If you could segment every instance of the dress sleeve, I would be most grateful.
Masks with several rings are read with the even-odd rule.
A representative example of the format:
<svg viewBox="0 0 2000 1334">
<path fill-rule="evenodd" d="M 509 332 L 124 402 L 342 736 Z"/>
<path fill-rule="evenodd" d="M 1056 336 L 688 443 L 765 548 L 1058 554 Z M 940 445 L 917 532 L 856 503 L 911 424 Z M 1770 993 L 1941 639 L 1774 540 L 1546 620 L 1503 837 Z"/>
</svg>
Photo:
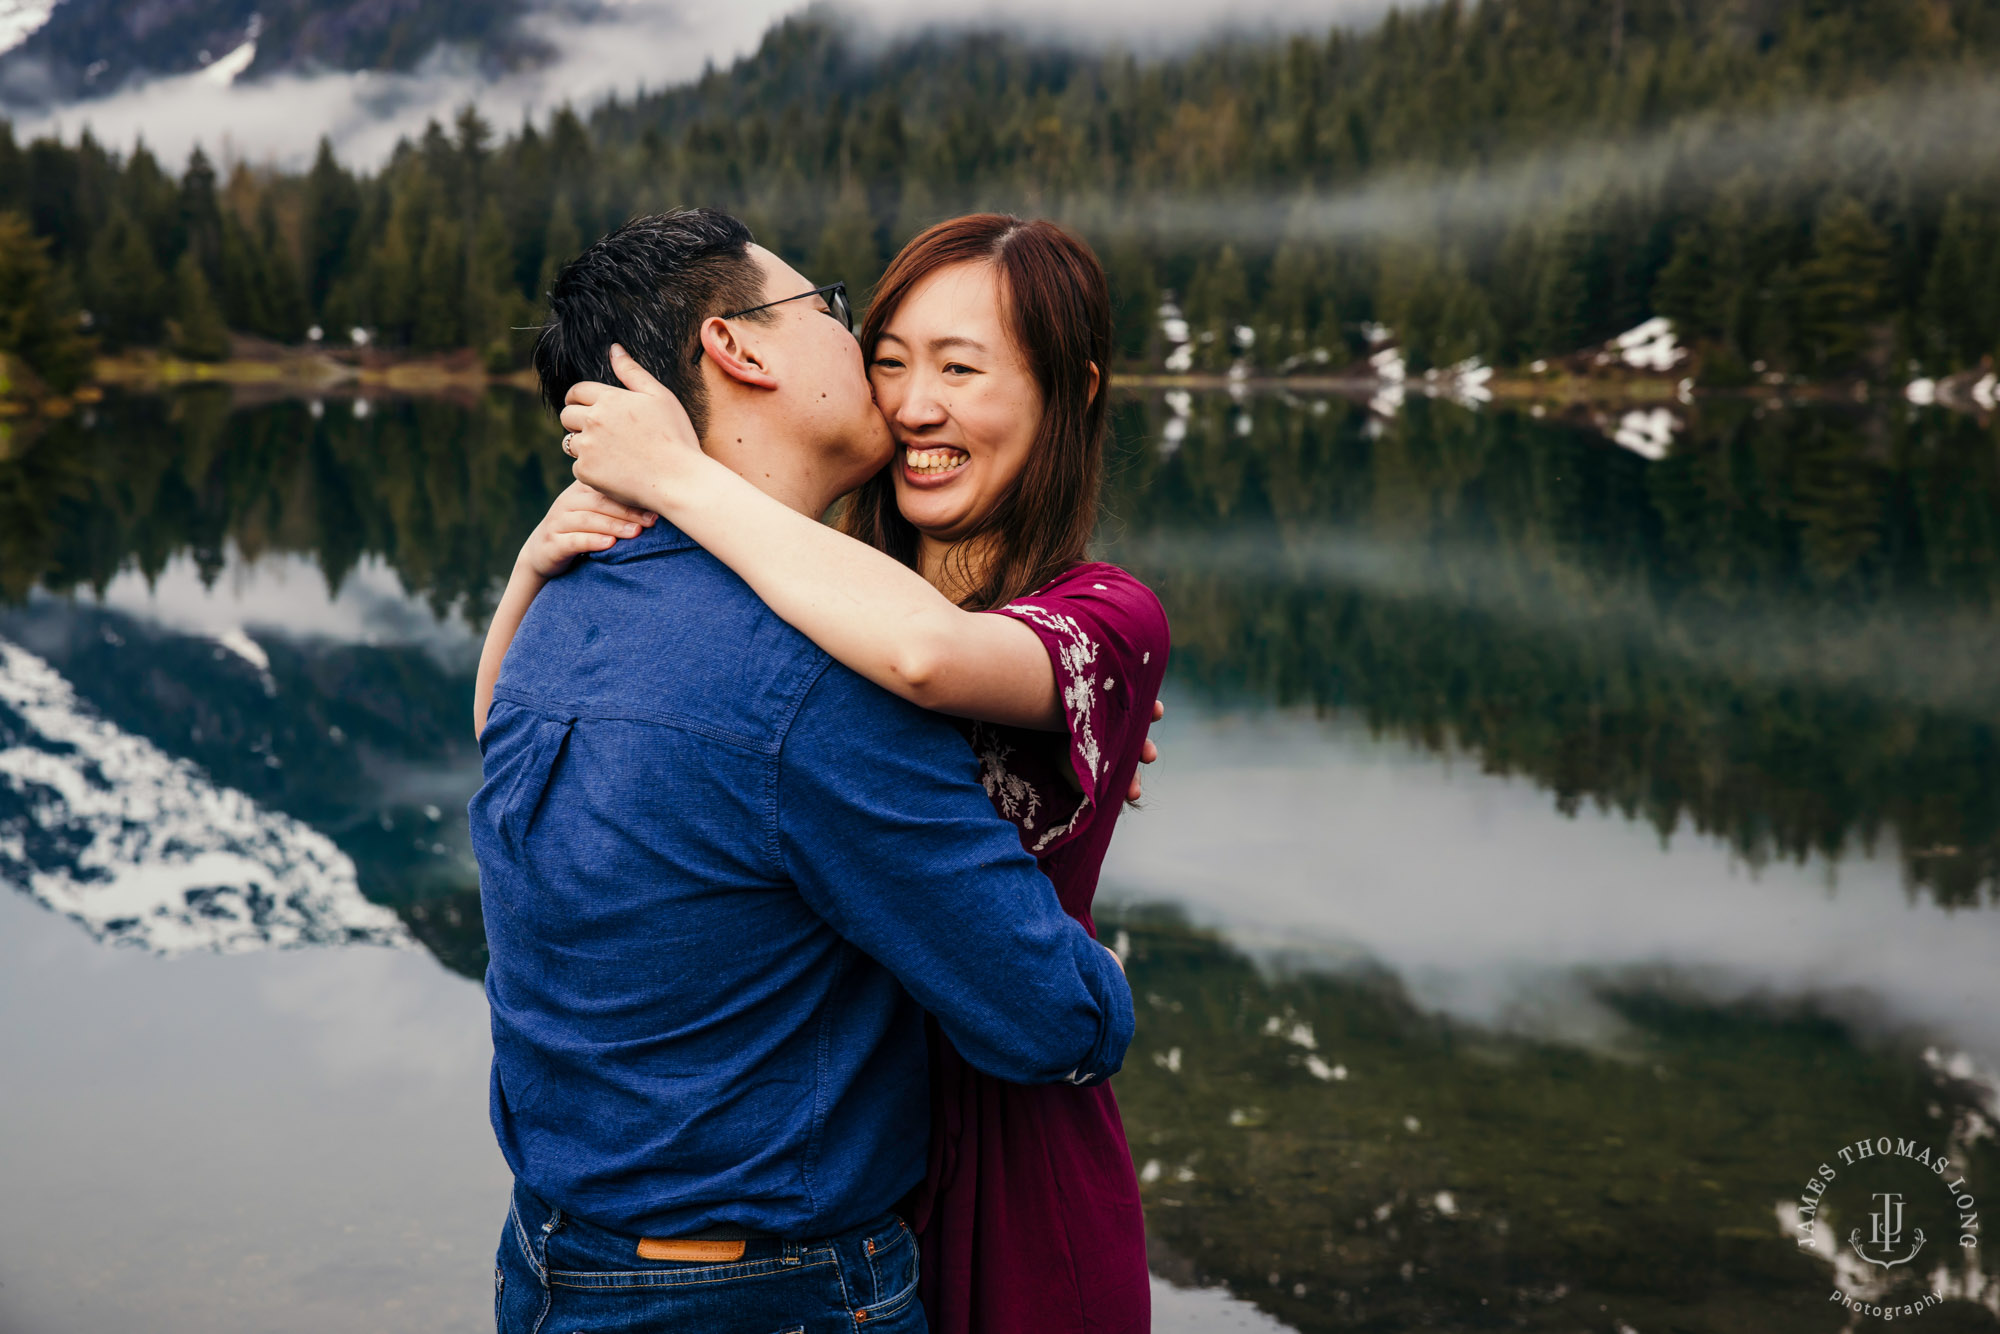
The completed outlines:
<svg viewBox="0 0 2000 1334">
<path fill-rule="evenodd" d="M 1065 809 L 1038 812 L 1037 827 L 1022 824 L 1029 850 L 1042 854 L 1085 827 L 1091 811 L 1123 797 L 1152 717 L 1152 707 L 1163 681 L 1170 641 L 1167 621 L 1158 599 L 1142 582 L 1115 566 L 1093 562 L 1076 568 L 1034 592 L 993 611 L 1020 620 L 1036 633 L 1050 656 L 1068 730 L 1067 762 L 1074 779 L 1074 798 Z M 994 772 L 995 752 L 976 737 L 975 748 L 981 751 L 984 781 L 1004 810 L 1008 775 Z"/>
</svg>

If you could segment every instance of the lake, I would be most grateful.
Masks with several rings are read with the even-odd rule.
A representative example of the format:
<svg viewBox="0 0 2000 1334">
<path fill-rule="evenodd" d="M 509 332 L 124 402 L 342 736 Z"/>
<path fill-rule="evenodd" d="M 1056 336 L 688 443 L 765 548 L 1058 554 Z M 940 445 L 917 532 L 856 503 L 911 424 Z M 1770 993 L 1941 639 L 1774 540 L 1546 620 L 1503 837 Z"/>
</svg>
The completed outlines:
<svg viewBox="0 0 2000 1334">
<path fill-rule="evenodd" d="M 1160 591 L 1176 635 L 1157 763 L 1106 864 L 1100 926 L 1128 959 L 1141 1025 L 1118 1088 L 1146 1199 L 1160 1330 L 1836 1331 L 1870 1327 L 1886 1305 L 1937 1331 L 2000 1330 L 2000 1265 L 1980 1238 L 1978 1200 L 2000 1197 L 2000 458 L 1994 426 L 1938 409 L 1787 408 L 1720 399 L 1624 448 L 1584 421 L 1414 399 L 1386 419 L 1339 398 L 1164 392 L 1122 397 L 1100 549 Z M 487 1126 L 483 935 L 463 808 L 479 777 L 468 706 L 479 631 L 515 550 L 568 474 L 548 421 L 528 397 L 242 401 L 208 389 L 121 398 L 0 439 L 0 1182 L 0 1331 L 421 1331 L 485 1327 L 506 1176 Z"/>
</svg>

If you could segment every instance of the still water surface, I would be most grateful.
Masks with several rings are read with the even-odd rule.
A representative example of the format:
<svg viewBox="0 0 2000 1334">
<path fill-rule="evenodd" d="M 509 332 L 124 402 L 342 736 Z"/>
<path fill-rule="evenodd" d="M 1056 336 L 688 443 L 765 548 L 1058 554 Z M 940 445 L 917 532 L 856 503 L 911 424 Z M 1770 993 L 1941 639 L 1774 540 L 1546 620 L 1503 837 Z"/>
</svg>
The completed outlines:
<svg viewBox="0 0 2000 1334">
<path fill-rule="evenodd" d="M 1959 1243 L 1963 1217 L 1911 1176 L 1908 1207 L 1929 1245 L 1907 1266 L 1868 1265 L 1834 1240 L 1871 1227 L 1865 1191 L 1831 1204 L 1815 1249 L 1794 1240 L 1801 1188 L 1844 1144 L 1885 1133 L 1936 1146 L 1981 1197 L 2000 1190 L 2000 676 L 2000 457 L 1992 430 L 1958 417 L 1710 409 L 1656 462 L 1568 426 L 1420 402 L 1386 423 L 1340 401 L 1172 396 L 1124 401 L 1102 549 L 1159 588 L 1177 636 L 1159 764 L 1106 865 L 1104 927 L 1127 951 L 1143 1018 L 1119 1091 L 1146 1195 L 1162 1330 L 1839 1330 L 1873 1325 L 1826 1300 L 1834 1285 L 1884 1301 L 1941 1293 L 1923 1329 L 2000 1330 L 2000 1263 Z M 122 400 L 9 442 L 0 472 L 0 1014 L 0 1330 L 445 1330 L 483 1325 L 505 1176 L 486 1126 L 482 933 L 462 812 L 479 768 L 466 717 L 477 630 L 514 549 L 566 474 L 529 400 L 233 403 L 198 393 Z"/>
</svg>

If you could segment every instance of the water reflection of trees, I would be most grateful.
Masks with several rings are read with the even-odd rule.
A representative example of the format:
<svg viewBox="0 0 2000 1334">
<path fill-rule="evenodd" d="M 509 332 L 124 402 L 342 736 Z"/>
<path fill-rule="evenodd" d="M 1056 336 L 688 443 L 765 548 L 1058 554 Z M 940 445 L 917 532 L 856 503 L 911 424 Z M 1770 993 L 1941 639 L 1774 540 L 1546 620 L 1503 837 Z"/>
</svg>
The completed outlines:
<svg viewBox="0 0 2000 1334">
<path fill-rule="evenodd" d="M 1189 402 L 1187 429 L 1167 452 L 1166 400 L 1124 399 L 1105 546 L 1158 585 L 1176 625 L 1175 679 L 1219 698 L 1353 711 L 1378 730 L 1472 753 L 1493 770 L 1532 776 L 1568 811 L 1590 801 L 1669 831 L 1682 822 L 1726 838 L 1749 860 L 1828 854 L 1893 833 L 1915 885 L 1955 905 L 2000 895 L 2000 683 L 1986 669 L 2000 647 L 2000 457 L 1989 429 L 1955 415 L 1825 411 L 1759 415 L 1752 406 L 1710 403 L 1664 461 L 1650 464 L 1595 435 L 1504 412 L 1472 413 L 1422 401 L 1382 424 L 1346 404 L 1212 395 Z M 184 552 L 215 578 L 229 550 L 306 553 L 336 587 L 365 555 L 377 555 L 436 610 L 481 619 L 518 543 L 567 476 L 545 416 L 527 396 L 507 393 L 476 400 L 285 401 L 235 410 L 220 389 L 122 399 L 17 436 L 0 467 L 0 595 L 101 586 L 130 565 L 151 575 Z"/>
<path fill-rule="evenodd" d="M 0 596 L 17 601 L 38 584 L 54 589 L 99 588 L 129 565 L 152 577 L 172 556 L 188 552 L 211 580 L 222 571 L 230 543 L 252 559 L 266 552 L 300 553 L 314 558 L 335 590 L 364 554 L 379 555 L 441 614 L 454 606 L 481 622 L 517 547 L 569 475 L 546 413 L 527 395 L 501 392 L 468 402 L 439 399 L 284 401 L 233 411 L 228 390 L 210 387 L 163 397 L 116 397 L 84 414 L 48 424 L 0 460 Z"/>
<path fill-rule="evenodd" d="M 1176 677 L 1212 695 L 1354 711 L 1372 726 L 1433 748 L 1462 747 L 1495 771 L 1526 774 L 1550 788 L 1565 811 L 1591 801 L 1671 831 L 1681 820 L 1728 839 L 1749 860 L 1831 853 L 1894 832 L 1913 883 L 1951 904 L 2000 895 L 2000 684 L 1986 668 L 2000 648 L 2000 463 L 1990 431 L 1960 417 L 1814 412 L 1760 414 L 1746 405 L 1711 406 L 1665 461 L 1650 464 L 1596 436 L 1509 413 L 1476 414 L 1423 402 L 1386 424 L 1345 405 L 1215 397 L 1194 403 L 1180 448 L 1163 454 L 1165 403 L 1126 403 L 1106 550 L 1156 582 L 1174 619 Z"/>
<path fill-rule="evenodd" d="M 1266 968 L 1166 911 L 1131 909 L 1102 923 L 1126 934 L 1142 1032 L 1118 1081 L 1118 1095 L 1143 1183 L 1154 1270 L 1184 1283 L 1223 1283 L 1301 1331 L 1447 1329 L 1831 1330 L 1840 1324 L 1824 1310 L 1831 1268 L 1800 1251 L 1773 1215 L 1818 1163 L 1869 1125 L 1917 1127 L 1943 1144 L 1978 1114 L 1979 1092 L 1806 1010 L 1705 1003 L 1643 979 L 1600 985 L 1591 1000 L 1615 1014 L 1616 1037 L 1600 1052 L 1471 1029 L 1419 1012 L 1392 977 Z M 1955 1160 L 1974 1181 L 1994 1176 L 2000 1157 L 1975 1131 Z M 1993 1330 L 1990 1312 L 1960 1301 L 1929 1314 L 1949 1329 Z M 1926 1289 L 1930 1274 L 1909 1274 L 1896 1291 L 1905 1302 Z M 1947 1245 L 1952 1272 L 1968 1258 Z"/>
</svg>

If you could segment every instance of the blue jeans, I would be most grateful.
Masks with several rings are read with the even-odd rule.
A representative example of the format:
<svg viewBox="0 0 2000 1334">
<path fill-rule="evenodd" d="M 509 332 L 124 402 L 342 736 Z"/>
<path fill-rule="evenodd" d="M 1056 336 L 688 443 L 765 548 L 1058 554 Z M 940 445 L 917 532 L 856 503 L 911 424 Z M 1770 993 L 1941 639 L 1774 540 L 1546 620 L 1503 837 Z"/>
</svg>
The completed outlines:
<svg viewBox="0 0 2000 1334">
<path fill-rule="evenodd" d="M 517 1184 L 497 1256 L 495 1307 L 497 1334 L 683 1334 L 928 1334 L 925 1316 L 917 1295 L 917 1244 L 907 1225 L 893 1213 L 836 1237 L 799 1241 L 749 1241 L 742 1259 L 727 1263 L 643 1261 L 636 1256 L 637 1240 L 562 1214 Z"/>
</svg>

